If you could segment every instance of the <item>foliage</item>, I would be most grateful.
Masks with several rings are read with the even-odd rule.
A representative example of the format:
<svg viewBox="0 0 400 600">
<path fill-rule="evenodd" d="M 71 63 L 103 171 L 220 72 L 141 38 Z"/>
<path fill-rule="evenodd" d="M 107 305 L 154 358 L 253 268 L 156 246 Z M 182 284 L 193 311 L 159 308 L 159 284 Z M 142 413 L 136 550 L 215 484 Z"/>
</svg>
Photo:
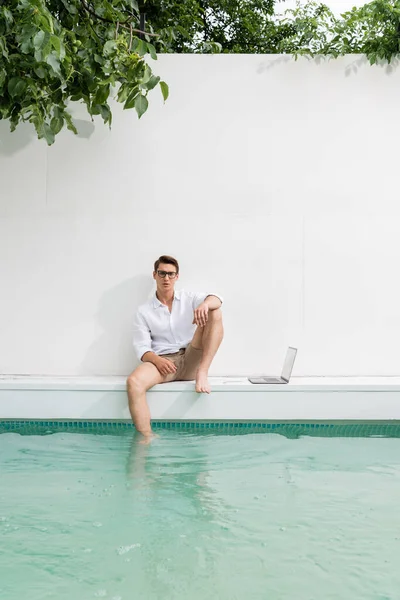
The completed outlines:
<svg viewBox="0 0 400 600">
<path fill-rule="evenodd" d="M 400 0 L 376 0 L 344 13 L 338 17 L 325 4 L 312 0 L 299 2 L 295 9 L 287 10 L 283 17 L 273 14 L 278 0 L 180 0 L 144 0 L 142 8 L 147 14 L 148 22 L 152 29 L 162 34 L 155 44 L 158 51 L 181 52 L 210 52 L 217 51 L 233 53 L 287 53 L 314 56 L 320 54 L 336 57 L 341 55 L 359 53 L 367 55 L 373 65 L 378 59 L 390 61 L 399 54 L 400 28 Z"/>
<path fill-rule="evenodd" d="M 275 0 L 139 0 L 98 0 L 0 0 L 0 119 L 9 119 L 13 131 L 20 121 L 29 121 L 35 126 L 38 136 L 51 144 L 64 125 L 76 132 L 69 108 L 72 102 L 84 102 L 90 115 L 99 115 L 110 126 L 112 118 L 109 100 L 113 95 L 128 109 L 135 108 L 140 118 L 148 108 L 148 92 L 159 85 L 165 101 L 169 92 L 167 84 L 153 73 L 146 59 L 150 56 L 156 60 L 158 52 L 286 53 L 297 55 L 325 55 L 334 57 L 355 53 L 366 54 L 372 64 L 383 59 L 390 62 L 400 54 L 400 0 L 376 0 L 336 17 L 326 5 L 311 0 L 280 16 L 274 15 Z M 145 35 L 140 32 L 140 17 L 146 13 Z"/>
<path fill-rule="evenodd" d="M 155 31 L 161 34 L 156 47 L 160 52 L 199 52 L 203 53 L 219 51 L 225 53 L 274 53 L 279 42 L 287 36 L 294 33 L 291 26 L 273 19 L 275 0 L 180 0 L 147 0 L 142 6 L 149 26 Z"/>
<path fill-rule="evenodd" d="M 108 99 L 114 94 L 126 109 L 135 108 L 140 118 L 148 107 L 148 92 L 159 84 L 165 101 L 169 92 L 167 84 L 154 75 L 146 60 L 146 54 L 157 59 L 157 52 L 224 52 L 267 53 L 276 51 L 276 46 L 285 36 L 294 34 L 290 26 L 274 22 L 272 18 L 275 0 L 142 0 L 140 5 L 134 0 L 0 0 L 0 119 L 9 119 L 13 131 L 20 121 L 30 121 L 35 127 L 39 138 L 45 138 L 50 145 L 64 125 L 72 131 L 76 132 L 69 108 L 72 102 L 83 101 L 90 115 L 100 115 L 110 126 L 113 119 Z M 146 35 L 141 37 L 138 29 L 142 12 L 146 14 Z"/>
<path fill-rule="evenodd" d="M 138 36 L 139 10 L 135 0 L 96 0 L 95 7 L 86 0 L 13 0 L 6 3 L 0 0 L 0 118 L 10 120 L 12 130 L 22 121 L 30 121 L 34 125 L 39 138 L 45 138 L 48 144 L 52 144 L 56 134 L 65 126 L 77 133 L 67 104 L 72 101 L 83 101 L 90 115 L 101 115 L 105 123 L 111 124 L 112 116 L 108 100 L 118 86 L 117 99 L 126 109 L 135 108 L 140 118 L 148 106 L 147 94 L 159 83 L 164 99 L 168 97 L 168 85 L 153 73 L 145 58 L 147 53 L 156 59 L 156 52 L 148 34 L 143 40 Z"/>
<path fill-rule="evenodd" d="M 375 0 L 369 3 L 344 13 L 339 17 L 335 17 L 330 9 L 325 5 L 312 1 L 303 6 L 298 4 L 297 8 L 287 12 L 282 22 L 294 29 L 296 33 L 289 39 L 282 40 L 278 48 L 279 52 L 289 52 L 298 55 L 325 55 L 336 57 L 347 54 L 365 54 L 372 65 L 381 60 L 390 62 L 399 56 L 400 48 L 400 0 Z"/>
</svg>

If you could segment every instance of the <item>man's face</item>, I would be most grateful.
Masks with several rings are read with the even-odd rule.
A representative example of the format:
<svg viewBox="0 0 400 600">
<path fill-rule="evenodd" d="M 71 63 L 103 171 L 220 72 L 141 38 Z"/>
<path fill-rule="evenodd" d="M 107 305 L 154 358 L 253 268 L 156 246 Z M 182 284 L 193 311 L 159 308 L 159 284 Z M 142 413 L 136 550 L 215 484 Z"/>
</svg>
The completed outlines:
<svg viewBox="0 0 400 600">
<path fill-rule="evenodd" d="M 157 271 L 153 272 L 153 277 L 156 282 L 158 290 L 167 291 L 173 290 L 176 282 L 179 277 L 176 270 L 175 266 L 171 264 L 160 263 Z"/>
</svg>

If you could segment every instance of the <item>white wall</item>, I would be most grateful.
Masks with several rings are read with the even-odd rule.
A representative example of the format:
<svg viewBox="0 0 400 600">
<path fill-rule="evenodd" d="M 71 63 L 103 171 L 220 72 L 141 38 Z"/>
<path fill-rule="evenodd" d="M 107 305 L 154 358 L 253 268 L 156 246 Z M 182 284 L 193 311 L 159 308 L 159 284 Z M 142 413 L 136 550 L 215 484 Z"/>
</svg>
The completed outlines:
<svg viewBox="0 0 400 600">
<path fill-rule="evenodd" d="M 131 341 L 132 313 L 152 289 L 151 271 L 154 259 L 162 253 L 175 254 L 181 263 L 181 288 L 218 291 L 225 296 L 225 340 L 212 368 L 212 374 L 244 374 L 279 370 L 287 344 L 300 347 L 294 375 L 400 375 L 398 344 L 400 328 L 398 146 L 400 123 L 398 116 L 399 68 L 370 67 L 364 59 L 356 56 L 330 61 L 293 60 L 288 56 L 180 56 L 162 56 L 153 68 L 170 84 L 171 98 L 163 106 L 159 90 L 152 92 L 150 110 L 139 122 L 133 112 L 115 108 L 112 132 L 99 123 L 94 127 L 82 111 L 79 137 L 63 131 L 52 148 L 36 140 L 29 125 L 10 135 L 7 124 L 0 121 L 0 372 L 7 374 L 127 374 L 135 364 Z"/>
</svg>

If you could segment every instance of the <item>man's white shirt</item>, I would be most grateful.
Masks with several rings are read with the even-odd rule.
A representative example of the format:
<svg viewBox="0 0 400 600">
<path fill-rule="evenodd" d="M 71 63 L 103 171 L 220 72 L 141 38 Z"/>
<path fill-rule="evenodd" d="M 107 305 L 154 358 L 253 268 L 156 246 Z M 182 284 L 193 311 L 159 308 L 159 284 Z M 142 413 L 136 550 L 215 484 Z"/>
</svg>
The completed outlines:
<svg viewBox="0 0 400 600">
<path fill-rule="evenodd" d="M 134 321 L 133 345 L 139 361 L 145 353 L 151 351 L 158 355 L 174 353 L 182 348 L 186 348 L 192 339 L 196 329 L 196 325 L 192 323 L 194 316 L 194 310 L 209 296 L 216 296 L 223 302 L 222 298 L 219 294 L 211 293 L 195 293 L 182 290 L 175 291 L 171 313 L 168 308 L 159 301 L 156 294 L 137 310 Z"/>
</svg>

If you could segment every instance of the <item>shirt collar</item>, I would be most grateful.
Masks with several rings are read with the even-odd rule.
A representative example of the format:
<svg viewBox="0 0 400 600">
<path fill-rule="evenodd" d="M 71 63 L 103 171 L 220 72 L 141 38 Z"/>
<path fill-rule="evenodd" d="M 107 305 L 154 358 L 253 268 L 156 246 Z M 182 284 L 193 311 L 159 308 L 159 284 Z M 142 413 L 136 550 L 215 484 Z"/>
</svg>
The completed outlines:
<svg viewBox="0 0 400 600">
<path fill-rule="evenodd" d="M 153 296 L 153 306 L 154 308 L 158 308 L 163 305 L 162 304 L 157 297 L 155 292 Z"/>
<path fill-rule="evenodd" d="M 157 297 L 156 292 L 154 292 L 153 301 L 153 306 L 155 309 L 161 307 L 159 306 L 164 306 L 159 300 Z M 174 299 L 180 301 L 181 297 L 181 291 L 175 291 L 174 294 Z"/>
</svg>

